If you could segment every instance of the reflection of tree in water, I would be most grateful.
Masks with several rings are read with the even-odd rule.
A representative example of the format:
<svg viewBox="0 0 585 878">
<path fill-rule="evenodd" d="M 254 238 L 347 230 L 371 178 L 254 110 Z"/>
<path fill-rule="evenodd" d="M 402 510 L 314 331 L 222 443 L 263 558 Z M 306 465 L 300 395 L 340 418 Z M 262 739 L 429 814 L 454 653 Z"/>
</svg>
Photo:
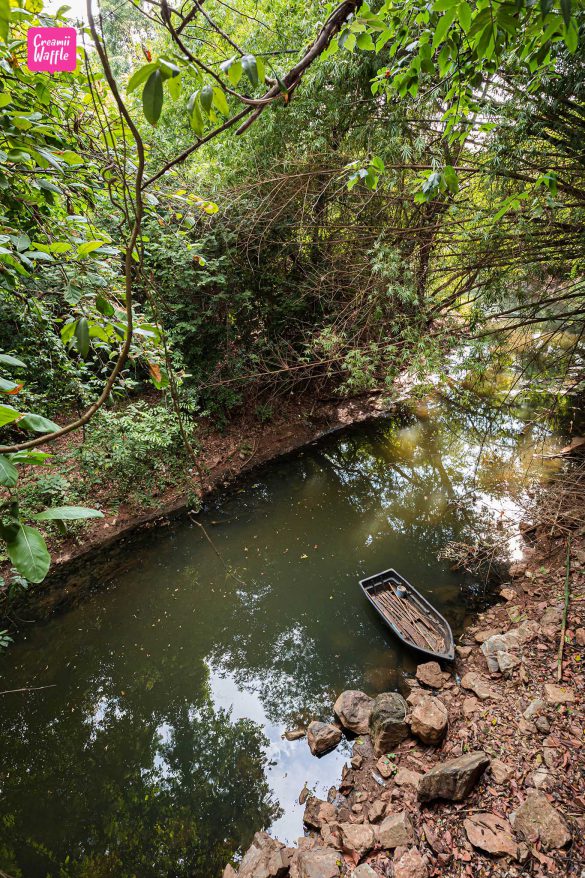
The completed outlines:
<svg viewBox="0 0 585 878">
<path fill-rule="evenodd" d="M 267 742 L 257 725 L 246 719 L 232 722 L 228 712 L 213 709 L 209 701 L 194 708 L 185 703 L 163 717 L 145 714 L 142 700 L 129 696 L 104 698 L 96 708 L 88 703 L 72 711 L 67 707 L 51 721 L 45 735 L 28 738 L 26 727 L 35 728 L 38 717 L 3 730 L 4 765 L 28 766 L 27 772 L 4 771 L 1 792 L 3 818 L 0 828 L 0 867 L 15 878 L 42 878 L 46 876 L 84 878 L 161 878 L 219 874 L 236 849 L 249 845 L 253 832 L 280 816 L 278 807 L 272 802 L 265 774 Z"/>
</svg>

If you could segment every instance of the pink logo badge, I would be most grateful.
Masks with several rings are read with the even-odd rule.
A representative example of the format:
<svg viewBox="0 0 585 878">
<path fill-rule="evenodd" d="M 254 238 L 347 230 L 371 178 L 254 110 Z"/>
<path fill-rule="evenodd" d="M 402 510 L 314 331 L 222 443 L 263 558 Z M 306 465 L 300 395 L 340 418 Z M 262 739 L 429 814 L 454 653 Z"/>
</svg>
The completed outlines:
<svg viewBox="0 0 585 878">
<path fill-rule="evenodd" d="M 76 51 L 76 42 L 77 34 L 75 29 L 70 27 L 30 27 L 27 34 L 27 62 L 29 70 L 33 72 L 71 72 L 75 70 L 77 62 Z"/>
</svg>

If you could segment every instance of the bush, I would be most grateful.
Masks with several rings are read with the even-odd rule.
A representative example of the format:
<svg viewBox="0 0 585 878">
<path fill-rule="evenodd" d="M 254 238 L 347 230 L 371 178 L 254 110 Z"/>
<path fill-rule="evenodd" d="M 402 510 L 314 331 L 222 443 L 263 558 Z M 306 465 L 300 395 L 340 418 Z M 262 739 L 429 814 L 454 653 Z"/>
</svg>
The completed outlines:
<svg viewBox="0 0 585 878">
<path fill-rule="evenodd" d="M 82 452 L 82 466 L 88 480 L 94 484 L 101 483 L 105 476 L 113 483 L 119 500 L 130 498 L 142 503 L 160 493 L 157 486 L 165 487 L 178 481 L 187 461 L 186 453 L 175 413 L 164 404 L 153 405 L 140 401 L 129 405 L 121 411 L 100 411 L 89 424 Z M 191 435 L 194 428 L 193 422 L 188 421 L 184 424 Z"/>
</svg>

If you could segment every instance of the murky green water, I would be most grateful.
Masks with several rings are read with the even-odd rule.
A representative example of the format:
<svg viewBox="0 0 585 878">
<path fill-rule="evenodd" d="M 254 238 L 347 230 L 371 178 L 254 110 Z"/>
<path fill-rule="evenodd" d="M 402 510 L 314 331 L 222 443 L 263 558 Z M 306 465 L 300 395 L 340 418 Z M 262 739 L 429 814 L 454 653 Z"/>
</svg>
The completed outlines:
<svg viewBox="0 0 585 878">
<path fill-rule="evenodd" d="M 319 761 L 310 756 L 306 741 L 285 742 L 281 732 L 310 717 L 327 718 L 335 693 L 353 686 L 373 694 L 396 686 L 415 663 L 391 638 L 357 588 L 359 578 L 394 565 L 438 606 L 459 635 L 472 608 L 483 599 L 483 588 L 436 559 L 443 544 L 481 531 L 487 520 L 515 512 L 505 486 L 525 471 L 530 451 L 547 439 L 543 428 L 486 411 L 445 408 L 434 402 L 419 406 L 418 415 L 346 433 L 261 471 L 199 516 L 226 562 L 238 572 L 230 577 L 200 531 L 191 522 L 162 530 L 133 552 L 129 571 L 83 605 L 31 631 L 0 659 L 1 689 L 50 685 L 37 692 L 1 696 L 0 868 L 14 878 L 216 877 L 233 851 L 248 844 L 255 830 L 270 826 L 278 837 L 293 841 L 302 831 L 298 794 L 306 780 L 322 795 L 337 781 L 348 750 L 343 747 Z"/>
</svg>

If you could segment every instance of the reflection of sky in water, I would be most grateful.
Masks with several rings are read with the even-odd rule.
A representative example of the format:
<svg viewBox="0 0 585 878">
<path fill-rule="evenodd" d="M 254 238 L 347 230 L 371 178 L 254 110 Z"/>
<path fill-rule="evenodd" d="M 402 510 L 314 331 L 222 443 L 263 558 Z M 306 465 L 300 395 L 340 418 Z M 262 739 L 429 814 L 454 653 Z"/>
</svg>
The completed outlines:
<svg viewBox="0 0 585 878">
<path fill-rule="evenodd" d="M 4 701 L 0 725 L 8 770 L 0 770 L 0 803 L 9 820 L 0 825 L 0 869 L 17 878 L 78 877 L 72 865 L 76 858 L 100 878 L 92 857 L 103 858 L 119 877 L 162 878 L 169 873 L 161 850 L 171 849 L 185 876 L 198 873 L 198 861 L 225 863 L 224 843 L 231 851 L 249 842 L 252 832 L 273 822 L 272 831 L 290 842 L 301 833 L 301 808 L 296 801 L 305 782 L 323 797 L 337 780 L 348 753 L 340 749 L 320 760 L 311 757 L 306 740 L 286 742 L 282 732 L 314 718 L 329 720 L 334 697 L 345 688 L 360 688 L 373 695 L 396 687 L 417 663 L 389 634 L 359 590 L 358 579 L 393 565 L 427 595 L 459 634 L 484 593 L 475 578 L 454 573 L 437 555 L 447 542 L 474 538 L 499 517 L 519 518 L 514 491 L 522 474 L 539 475 L 529 453 L 546 442 L 543 428 L 509 414 L 496 416 L 487 406 L 445 408 L 428 399 L 405 418 L 343 433 L 260 471 L 208 506 L 200 517 L 223 560 L 214 555 L 199 529 L 187 521 L 159 531 L 128 550 L 126 567 L 113 584 L 71 611 L 29 631 L 0 662 L 6 689 L 55 684 L 34 697 Z M 274 821 L 272 803 L 278 803 L 286 813 Z M 107 860 L 120 850 L 126 851 L 115 867 Z M 540 460 L 545 472 L 558 463 Z"/>
<path fill-rule="evenodd" d="M 302 814 L 305 807 L 298 804 L 298 797 L 306 782 L 315 794 L 326 799 L 329 788 L 338 781 L 344 762 L 350 757 L 349 746 L 346 742 L 336 750 L 318 759 L 311 755 L 306 739 L 290 742 L 282 737 L 283 726 L 272 724 L 266 715 L 258 690 L 262 684 L 242 691 L 231 675 L 212 668 L 210 675 L 210 684 L 213 701 L 216 707 L 231 708 L 233 719 L 248 717 L 261 725 L 270 742 L 266 750 L 269 761 L 268 780 L 275 800 L 279 802 L 285 812 L 271 827 L 271 834 L 285 842 L 292 843 L 302 834 Z"/>
</svg>

